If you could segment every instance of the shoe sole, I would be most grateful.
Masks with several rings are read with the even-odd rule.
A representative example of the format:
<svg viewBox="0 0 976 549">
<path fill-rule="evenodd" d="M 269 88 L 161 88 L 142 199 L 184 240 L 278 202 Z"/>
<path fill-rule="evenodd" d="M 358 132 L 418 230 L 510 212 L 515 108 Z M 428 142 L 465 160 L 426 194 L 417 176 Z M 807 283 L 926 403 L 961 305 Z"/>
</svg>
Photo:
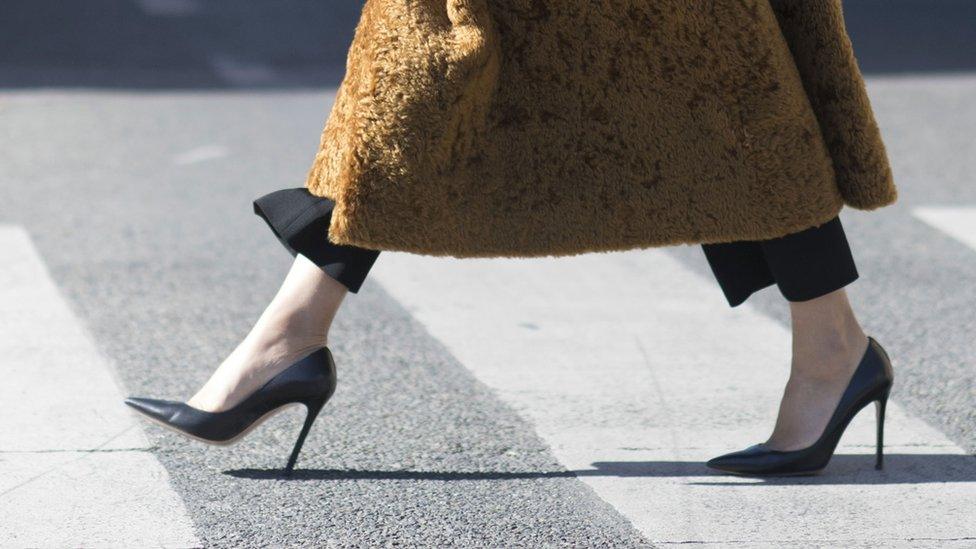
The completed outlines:
<svg viewBox="0 0 976 549">
<path fill-rule="evenodd" d="M 718 469 L 712 469 L 719 472 L 742 477 L 755 478 L 797 477 L 808 476 L 817 476 L 822 474 L 826 468 L 803 472 L 777 473 L 741 472 Z"/>
</svg>

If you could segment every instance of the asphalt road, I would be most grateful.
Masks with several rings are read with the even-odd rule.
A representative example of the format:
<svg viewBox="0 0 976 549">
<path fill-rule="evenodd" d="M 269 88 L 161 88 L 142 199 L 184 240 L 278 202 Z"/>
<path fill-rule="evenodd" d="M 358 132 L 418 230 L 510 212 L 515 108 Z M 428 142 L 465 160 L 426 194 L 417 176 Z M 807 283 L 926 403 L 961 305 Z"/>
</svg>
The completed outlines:
<svg viewBox="0 0 976 549">
<path fill-rule="evenodd" d="M 289 257 L 250 209 L 253 198 L 277 188 L 301 185 L 328 110 L 358 7 L 356 3 L 254 2 L 252 12 L 228 2 L 132 2 L 118 0 L 65 9 L 53 2 L 8 1 L 0 20 L 0 224 L 25 227 L 57 285 L 115 369 L 128 393 L 188 398 L 243 335 L 273 293 L 289 265 Z M 347 300 L 332 335 L 342 385 L 308 441 L 298 483 L 275 480 L 273 469 L 282 466 L 300 415 L 293 411 L 276 417 L 232 450 L 216 451 L 149 426 L 145 431 L 193 520 L 198 537 L 207 546 L 383 545 L 642 545 L 648 542 L 628 520 L 569 472 L 525 417 L 500 399 L 377 282 Z M 844 216 L 862 277 L 850 291 L 868 329 L 884 342 L 900 367 L 894 400 L 971 453 L 976 452 L 976 249 L 918 219 L 915 207 L 976 207 L 976 139 L 976 56 L 962 54 L 974 41 L 972 2 L 849 1 L 848 13 L 899 185 L 900 202 L 875 214 L 846 210 Z M 786 326 L 786 308 L 771 289 L 751 301 L 757 310 Z M 687 246 L 666 251 L 690 270 L 708 275 L 700 250 Z M 915 33 L 910 53 L 886 39 L 899 31 Z"/>
</svg>

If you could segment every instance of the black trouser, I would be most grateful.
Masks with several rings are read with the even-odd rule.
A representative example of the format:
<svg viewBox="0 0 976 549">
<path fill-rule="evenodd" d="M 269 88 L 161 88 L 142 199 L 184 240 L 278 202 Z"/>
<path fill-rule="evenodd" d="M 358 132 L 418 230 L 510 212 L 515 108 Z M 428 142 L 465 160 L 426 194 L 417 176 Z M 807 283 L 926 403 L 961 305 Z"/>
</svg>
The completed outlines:
<svg viewBox="0 0 976 549">
<path fill-rule="evenodd" d="M 707 260 L 730 305 L 734 307 L 742 303 L 753 293 L 775 283 L 782 294 L 788 301 L 798 302 L 810 300 L 840 289 L 857 279 L 858 274 L 840 218 L 836 217 L 826 223 L 775 239 L 702 245 Z"/>
<path fill-rule="evenodd" d="M 842 288 L 857 279 L 858 275 L 847 239 L 839 218 L 835 218 L 822 225 L 774 239 L 702 245 L 707 260 L 730 305 L 734 307 L 742 303 L 754 292 L 775 283 L 788 301 L 806 301 Z M 276 191 L 254 201 L 254 211 L 265 220 L 281 242 L 293 255 L 302 254 L 354 293 L 358 292 L 380 251 L 330 243 L 327 238 L 334 203 L 330 199 L 314 196 L 303 187 Z"/>
</svg>

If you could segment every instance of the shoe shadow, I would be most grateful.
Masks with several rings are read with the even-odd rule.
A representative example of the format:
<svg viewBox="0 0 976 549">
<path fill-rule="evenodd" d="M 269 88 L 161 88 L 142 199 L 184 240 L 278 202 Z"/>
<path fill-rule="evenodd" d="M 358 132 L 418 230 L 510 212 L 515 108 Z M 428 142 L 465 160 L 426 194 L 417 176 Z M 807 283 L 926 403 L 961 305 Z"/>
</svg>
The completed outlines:
<svg viewBox="0 0 976 549">
<path fill-rule="evenodd" d="M 585 477 L 654 477 L 697 478 L 691 485 L 715 486 L 732 485 L 825 485 L 914 484 L 976 481 L 976 456 L 954 454 L 886 454 L 884 471 L 874 470 L 874 455 L 837 454 L 833 457 L 828 467 L 820 475 L 795 477 L 744 477 L 727 475 L 707 468 L 703 462 L 659 461 L 619 461 L 593 462 L 593 469 L 556 471 L 528 471 L 524 472 L 480 471 L 475 472 L 394 470 L 320 469 L 296 469 L 288 480 L 302 481 L 319 480 L 411 480 L 456 481 L 510 480 Z M 281 469 L 236 469 L 224 471 L 225 475 L 254 480 L 284 479 Z M 736 481 L 720 480 L 735 477 Z"/>
</svg>

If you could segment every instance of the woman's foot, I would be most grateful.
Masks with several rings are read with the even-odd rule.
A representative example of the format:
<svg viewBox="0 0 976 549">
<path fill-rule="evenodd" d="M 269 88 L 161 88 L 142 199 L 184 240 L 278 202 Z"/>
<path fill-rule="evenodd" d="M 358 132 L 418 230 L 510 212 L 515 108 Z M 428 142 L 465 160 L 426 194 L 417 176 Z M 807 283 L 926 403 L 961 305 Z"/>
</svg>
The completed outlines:
<svg viewBox="0 0 976 549">
<path fill-rule="evenodd" d="M 187 401 L 188 405 L 197 409 L 210 412 L 221 412 L 232 408 L 251 394 L 286 367 L 326 344 L 324 339 L 290 336 L 285 330 L 268 328 L 258 331 L 253 330 L 221 364 L 197 393 Z"/>
<path fill-rule="evenodd" d="M 843 289 L 810 301 L 791 303 L 793 335 L 793 357 L 790 377 L 785 389 L 774 430 L 765 445 L 773 450 L 790 451 L 809 447 L 818 440 L 826 427 L 868 346 L 868 340 L 851 309 L 846 293 Z"/>
<path fill-rule="evenodd" d="M 186 404 L 194 408 L 210 412 L 225 411 L 235 406 L 288 366 L 317 349 L 326 345 L 329 327 L 347 291 L 346 287 L 332 278 L 304 256 L 298 255 L 278 292 L 246 337 L 223 362 L 204 385 Z"/>
</svg>

